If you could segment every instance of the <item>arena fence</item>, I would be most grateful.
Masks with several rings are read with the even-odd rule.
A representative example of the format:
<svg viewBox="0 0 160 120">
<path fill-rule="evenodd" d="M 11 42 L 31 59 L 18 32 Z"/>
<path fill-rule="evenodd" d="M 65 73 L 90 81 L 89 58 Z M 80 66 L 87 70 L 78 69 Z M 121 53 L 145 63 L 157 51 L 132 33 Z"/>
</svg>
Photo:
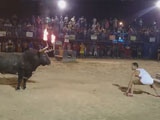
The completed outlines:
<svg viewBox="0 0 160 120">
<path fill-rule="evenodd" d="M 55 56 L 54 54 L 56 60 L 64 62 L 71 62 L 76 61 L 76 51 L 68 50 L 56 50 L 55 52 Z"/>
</svg>

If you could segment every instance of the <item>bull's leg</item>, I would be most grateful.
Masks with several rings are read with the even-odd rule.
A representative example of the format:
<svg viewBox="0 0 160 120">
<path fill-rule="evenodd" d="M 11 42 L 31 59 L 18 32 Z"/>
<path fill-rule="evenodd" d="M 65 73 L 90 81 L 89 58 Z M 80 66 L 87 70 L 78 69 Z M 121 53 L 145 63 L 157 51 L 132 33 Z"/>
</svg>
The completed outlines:
<svg viewBox="0 0 160 120">
<path fill-rule="evenodd" d="M 16 90 L 20 90 L 20 86 L 23 78 L 22 76 L 18 76 L 18 84 L 16 88 Z"/>
<path fill-rule="evenodd" d="M 23 79 L 23 88 L 25 91 L 26 87 L 26 83 L 28 79 L 32 76 L 32 73 L 26 73 L 24 78 Z"/>
<path fill-rule="evenodd" d="M 28 79 L 29 78 L 23 78 L 23 88 L 25 91 L 26 87 L 26 83 Z"/>
<path fill-rule="evenodd" d="M 18 73 L 18 83 L 16 89 L 16 90 L 20 90 L 20 86 L 23 79 L 24 73 L 25 72 L 21 69 Z"/>
</svg>

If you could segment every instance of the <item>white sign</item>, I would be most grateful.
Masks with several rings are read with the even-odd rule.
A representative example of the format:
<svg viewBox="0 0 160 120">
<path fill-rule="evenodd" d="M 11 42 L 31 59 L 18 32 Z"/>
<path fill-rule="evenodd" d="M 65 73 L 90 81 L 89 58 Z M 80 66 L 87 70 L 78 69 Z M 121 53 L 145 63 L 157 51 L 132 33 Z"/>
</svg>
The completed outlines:
<svg viewBox="0 0 160 120">
<path fill-rule="evenodd" d="M 6 31 L 0 31 L 0 37 L 6 36 Z"/>
<path fill-rule="evenodd" d="M 26 37 L 33 37 L 33 32 L 26 32 Z"/>
<path fill-rule="evenodd" d="M 74 35 L 70 35 L 69 38 L 69 40 L 76 40 L 76 36 Z"/>
<path fill-rule="evenodd" d="M 62 45 L 62 41 L 56 41 L 56 45 Z"/>
<path fill-rule="evenodd" d="M 137 37 L 136 39 L 136 36 L 130 36 L 130 40 L 132 41 L 136 41 Z"/>
<path fill-rule="evenodd" d="M 91 35 L 91 40 L 97 40 L 97 35 Z"/>
<path fill-rule="evenodd" d="M 156 38 L 154 37 L 150 37 L 149 43 L 150 42 L 156 42 Z"/>
</svg>

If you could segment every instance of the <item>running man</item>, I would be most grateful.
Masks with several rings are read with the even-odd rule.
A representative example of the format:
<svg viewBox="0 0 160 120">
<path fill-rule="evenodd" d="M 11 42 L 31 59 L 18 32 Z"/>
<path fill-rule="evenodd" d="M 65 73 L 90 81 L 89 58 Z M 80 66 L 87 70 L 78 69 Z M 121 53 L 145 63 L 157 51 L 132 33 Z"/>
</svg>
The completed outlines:
<svg viewBox="0 0 160 120">
<path fill-rule="evenodd" d="M 153 79 L 150 75 L 145 69 L 141 68 L 140 69 L 138 63 L 134 62 L 136 63 L 132 63 L 132 69 L 133 71 L 130 82 L 129 83 L 128 88 L 125 94 L 128 96 L 132 97 L 133 96 L 134 86 L 135 85 L 148 85 L 152 88 L 153 88 L 157 97 L 160 97 L 160 96 L 157 91 L 154 84 L 154 80 Z"/>
</svg>

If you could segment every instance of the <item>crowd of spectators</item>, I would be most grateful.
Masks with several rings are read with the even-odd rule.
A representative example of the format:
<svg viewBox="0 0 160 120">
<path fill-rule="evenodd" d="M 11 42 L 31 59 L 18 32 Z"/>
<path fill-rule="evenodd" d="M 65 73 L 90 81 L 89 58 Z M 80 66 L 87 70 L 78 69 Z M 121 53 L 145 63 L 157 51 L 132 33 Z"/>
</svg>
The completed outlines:
<svg viewBox="0 0 160 120">
<path fill-rule="evenodd" d="M 145 24 L 142 18 L 135 19 L 134 21 L 129 24 L 125 23 L 127 22 L 116 18 L 112 18 L 101 20 L 96 19 L 98 18 L 93 18 L 93 20 L 89 21 L 83 16 L 77 19 L 75 16 L 71 17 L 66 16 L 62 17 L 54 16 L 56 17 L 46 17 L 34 16 L 26 18 L 20 18 L 15 15 L 11 16 L 13 17 L 7 18 L 0 18 L 0 50 L 4 52 L 5 51 L 13 51 L 20 52 L 25 50 L 31 47 L 37 49 L 44 46 L 43 40 L 43 33 L 44 29 L 48 30 L 49 34 L 53 33 L 56 37 L 56 39 L 62 41 L 64 49 L 71 49 L 76 51 L 78 57 L 83 56 L 90 56 L 101 57 L 105 56 L 112 57 L 142 57 L 143 49 L 140 45 L 137 46 L 129 44 L 132 42 L 159 42 L 159 30 L 157 21 L 153 21 L 153 23 L 149 24 Z M 65 39 L 69 39 L 69 43 L 65 44 Z"/>
</svg>

